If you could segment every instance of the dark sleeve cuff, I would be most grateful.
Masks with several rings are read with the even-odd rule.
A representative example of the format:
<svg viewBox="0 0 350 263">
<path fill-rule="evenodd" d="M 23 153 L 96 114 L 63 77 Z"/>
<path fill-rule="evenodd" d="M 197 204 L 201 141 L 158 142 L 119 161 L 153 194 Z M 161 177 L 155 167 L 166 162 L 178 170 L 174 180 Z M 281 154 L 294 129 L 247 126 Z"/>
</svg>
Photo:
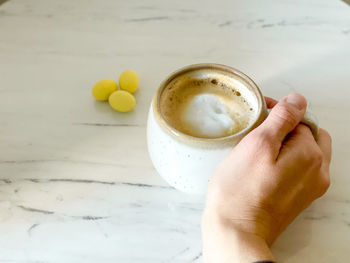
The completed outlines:
<svg viewBox="0 0 350 263">
<path fill-rule="evenodd" d="M 255 261 L 257 262 L 252 262 L 255 263 L 277 263 L 273 261 Z"/>
</svg>

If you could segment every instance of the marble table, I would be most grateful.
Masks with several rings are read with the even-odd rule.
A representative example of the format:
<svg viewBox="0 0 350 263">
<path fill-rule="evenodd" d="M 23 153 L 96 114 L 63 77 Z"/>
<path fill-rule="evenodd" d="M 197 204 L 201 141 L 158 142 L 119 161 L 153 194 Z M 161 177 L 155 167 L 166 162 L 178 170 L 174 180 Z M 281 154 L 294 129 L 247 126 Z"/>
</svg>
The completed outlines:
<svg viewBox="0 0 350 263">
<path fill-rule="evenodd" d="M 349 262 L 350 223 L 350 7 L 341 1 L 329 0 L 268 0 L 164 1 L 62 0 L 58 1 L 32 0 L 10 0 L 0 5 L 0 262 L 131 262 L 171 262 L 175 263 L 202 262 L 200 227 L 199 222 L 203 204 L 202 198 L 183 194 L 171 188 L 158 176 L 149 159 L 146 146 L 145 129 L 148 107 L 154 92 L 162 79 L 177 68 L 193 63 L 212 62 L 230 65 L 240 69 L 255 79 L 265 95 L 280 98 L 292 92 L 300 92 L 306 96 L 322 127 L 328 129 L 333 137 L 332 185 L 327 194 L 302 213 L 272 247 L 279 262 L 320 263 Z M 105 78 L 117 78 L 124 69 L 133 69 L 139 73 L 141 81 L 140 88 L 136 95 L 137 105 L 133 113 L 121 114 L 114 111 L 107 104 L 94 101 L 89 90 L 96 81 Z"/>
</svg>

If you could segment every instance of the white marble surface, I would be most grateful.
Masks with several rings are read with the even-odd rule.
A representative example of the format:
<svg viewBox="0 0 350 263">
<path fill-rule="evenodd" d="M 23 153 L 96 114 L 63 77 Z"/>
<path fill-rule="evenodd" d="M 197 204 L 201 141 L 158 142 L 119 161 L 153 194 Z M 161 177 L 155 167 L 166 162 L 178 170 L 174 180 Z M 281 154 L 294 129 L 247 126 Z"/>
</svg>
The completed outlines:
<svg viewBox="0 0 350 263">
<path fill-rule="evenodd" d="M 11 0 L 0 6 L 0 262 L 189 262 L 202 262 L 199 220 L 203 204 L 199 198 L 182 194 L 168 187 L 156 173 L 147 154 L 145 135 L 146 116 L 151 97 L 160 81 L 173 70 L 188 64 L 203 62 L 215 62 L 237 67 L 255 79 L 264 94 L 279 98 L 291 92 L 302 92 L 309 100 L 322 126 L 330 131 L 335 141 L 332 168 L 332 185 L 327 195 L 308 208 L 274 245 L 273 250 L 280 263 L 348 262 L 350 234 L 350 9 L 344 2 L 333 0 L 248 0 L 184 1 L 154 0 L 150 1 L 76 0 L 47 1 L 43 0 Z M 116 78 L 120 72 L 129 68 L 138 72 L 141 79 L 140 89 L 136 95 L 138 103 L 134 112 L 127 114 L 117 114 L 106 104 L 95 102 L 90 94 L 91 86 L 98 80 L 104 78 Z"/>
</svg>

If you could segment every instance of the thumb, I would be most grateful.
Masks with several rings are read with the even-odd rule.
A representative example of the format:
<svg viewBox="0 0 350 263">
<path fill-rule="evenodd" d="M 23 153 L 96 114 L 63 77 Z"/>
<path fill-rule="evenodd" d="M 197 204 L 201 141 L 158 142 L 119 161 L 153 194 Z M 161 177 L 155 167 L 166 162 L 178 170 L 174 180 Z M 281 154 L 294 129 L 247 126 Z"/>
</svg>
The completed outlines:
<svg viewBox="0 0 350 263">
<path fill-rule="evenodd" d="M 282 143 L 285 138 L 299 123 L 302 119 L 305 113 L 307 105 L 306 99 L 302 95 L 298 94 L 290 94 L 275 105 L 266 119 L 258 128 L 262 132 L 270 138 L 276 142 Z"/>
</svg>

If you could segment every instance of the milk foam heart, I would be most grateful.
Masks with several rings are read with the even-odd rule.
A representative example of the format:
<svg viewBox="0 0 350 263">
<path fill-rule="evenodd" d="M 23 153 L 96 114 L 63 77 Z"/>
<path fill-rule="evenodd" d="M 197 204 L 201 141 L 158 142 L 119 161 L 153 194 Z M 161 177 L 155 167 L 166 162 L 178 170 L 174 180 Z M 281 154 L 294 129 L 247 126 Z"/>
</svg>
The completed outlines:
<svg viewBox="0 0 350 263">
<path fill-rule="evenodd" d="M 182 120 L 197 136 L 204 137 L 219 137 L 223 136 L 228 133 L 228 130 L 232 130 L 236 124 L 235 120 L 231 118 L 228 112 L 226 107 L 223 102 L 218 96 L 211 94 L 198 94 L 192 99 L 184 110 Z"/>
</svg>

